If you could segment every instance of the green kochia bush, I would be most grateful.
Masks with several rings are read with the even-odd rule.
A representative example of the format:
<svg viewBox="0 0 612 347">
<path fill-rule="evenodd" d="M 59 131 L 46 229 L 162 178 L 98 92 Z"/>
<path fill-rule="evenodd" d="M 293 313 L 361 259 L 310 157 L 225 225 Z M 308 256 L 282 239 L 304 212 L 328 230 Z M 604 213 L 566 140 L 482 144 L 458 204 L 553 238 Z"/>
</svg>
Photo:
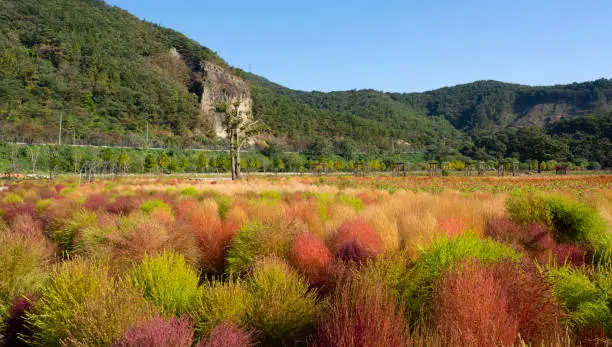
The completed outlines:
<svg viewBox="0 0 612 347">
<path fill-rule="evenodd" d="M 254 259 L 258 257 L 269 256 L 275 256 L 283 258 L 287 258 L 291 245 L 294 234 L 291 229 L 291 226 L 280 222 L 270 223 L 262 223 L 255 221 L 244 224 L 240 229 L 238 234 L 233 238 L 230 250 L 228 251 L 227 260 L 228 265 L 227 270 L 230 273 L 240 273 L 245 271 L 251 264 Z"/>
<path fill-rule="evenodd" d="M 24 202 L 23 198 L 19 195 L 14 193 L 9 193 L 11 194 L 7 194 L 3 199 L 3 202 L 7 204 L 14 203 L 22 203 Z"/>
<path fill-rule="evenodd" d="M 188 196 L 194 196 L 198 194 L 198 192 L 196 188 L 194 187 L 186 187 L 181 191 L 181 195 Z"/>
<path fill-rule="evenodd" d="M 284 345 L 299 342 L 304 342 L 307 335 L 314 322 L 316 307 L 316 293 L 309 290 L 305 281 L 284 262 L 276 258 L 265 258 L 257 263 L 253 272 L 247 282 L 247 290 L 252 299 L 247 308 L 247 321 L 250 326 L 258 331 L 262 345 Z"/>
<path fill-rule="evenodd" d="M 600 259 L 609 258 L 612 254 L 612 234 L 607 231 L 606 223 L 599 215 L 596 210 L 580 203 L 566 198 L 539 194 L 522 194 L 514 193 L 506 200 L 506 208 L 514 220 L 524 223 L 541 223 L 546 225 L 554 234 L 555 239 L 560 242 L 577 241 L 584 247 L 596 253 Z"/>
<path fill-rule="evenodd" d="M 109 268 L 104 262 L 75 259 L 56 266 L 52 272 L 51 277 L 42 288 L 40 297 L 26 316 L 26 323 L 32 331 L 32 336 L 28 338 L 28 343 L 35 346 L 58 346 L 62 345 L 107 346 L 119 339 L 128 329 L 151 317 L 154 311 L 152 306 L 127 281 L 114 279 L 109 272 Z"/>
<path fill-rule="evenodd" d="M 452 268 L 455 264 L 464 259 L 473 258 L 483 263 L 493 263 L 508 259 L 519 261 L 522 255 L 504 244 L 488 238 L 483 238 L 468 232 L 454 238 L 442 238 L 435 241 L 427 248 L 421 251 L 420 257 L 408 267 L 400 266 L 392 266 L 390 272 L 380 271 L 373 271 L 380 273 L 381 281 L 385 282 L 391 291 L 396 294 L 406 307 L 412 318 L 416 319 L 422 311 L 427 312 L 432 308 L 433 300 L 433 290 L 436 283 L 446 271 Z"/>
<path fill-rule="evenodd" d="M 164 313 L 177 315 L 190 311 L 197 302 L 200 292 L 198 287 L 199 277 L 199 273 L 187 264 L 183 256 L 170 252 L 163 252 L 153 256 L 147 255 L 141 264 L 134 267 L 131 275 L 132 283 L 143 292 L 143 295 L 157 306 Z"/>
<path fill-rule="evenodd" d="M 73 216 L 67 220 L 63 221 L 49 234 L 53 240 L 57 241 L 62 250 L 71 253 L 74 249 L 74 241 L 77 236 L 82 233 L 85 229 L 97 226 L 97 214 L 92 211 L 80 211 L 73 214 Z"/>
<path fill-rule="evenodd" d="M 570 267 L 555 267 L 548 269 L 546 274 L 553 287 L 555 293 L 565 304 L 568 311 L 565 323 L 571 327 L 578 328 L 585 326 L 595 326 L 603 328 L 609 336 L 612 332 L 612 279 L 609 273 L 610 263 L 605 270 L 603 266 L 593 270 L 587 267 L 580 268 Z"/>
<path fill-rule="evenodd" d="M 364 202 L 360 199 L 357 197 L 349 195 L 343 194 L 338 194 L 336 198 L 339 203 L 345 204 L 351 207 L 356 212 L 362 211 L 365 206 Z"/>
<path fill-rule="evenodd" d="M 154 210 L 159 208 L 160 209 L 170 212 L 170 207 L 165 203 L 162 200 L 156 199 L 153 200 L 145 201 L 140 207 L 142 211 L 146 213 L 150 213 Z"/>
<path fill-rule="evenodd" d="M 37 292 L 44 281 L 45 275 L 43 268 L 45 257 L 45 252 L 43 246 L 27 240 L 20 236 L 12 233 L 5 228 L 3 223 L 0 219 L 0 327 L 5 319 L 9 304 L 17 297 Z"/>
<path fill-rule="evenodd" d="M 215 327 L 223 322 L 227 322 L 239 326 L 243 326 L 246 321 L 246 310 L 249 305 L 249 296 L 247 291 L 243 282 L 234 280 L 225 283 L 215 280 L 206 283 L 202 287 L 202 294 L 195 308 L 189 313 L 195 325 L 196 337 L 203 337 L 208 336 Z"/>
</svg>

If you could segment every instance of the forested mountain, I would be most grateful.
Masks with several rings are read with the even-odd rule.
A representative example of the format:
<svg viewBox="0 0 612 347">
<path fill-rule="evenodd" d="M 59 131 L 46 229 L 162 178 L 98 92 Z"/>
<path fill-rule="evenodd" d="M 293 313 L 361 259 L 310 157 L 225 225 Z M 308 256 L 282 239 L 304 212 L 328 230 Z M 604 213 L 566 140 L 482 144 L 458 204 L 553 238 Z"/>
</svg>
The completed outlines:
<svg viewBox="0 0 612 347">
<path fill-rule="evenodd" d="M 323 146 L 340 155 L 350 152 L 428 151 L 429 157 L 485 160 L 514 157 L 524 160 L 545 160 L 596 161 L 612 167 L 611 122 L 612 79 L 547 87 L 535 87 L 490 81 L 483 81 L 421 93 L 385 93 L 369 90 L 324 93 L 291 90 L 255 75 L 231 68 L 214 52 L 177 32 L 138 19 L 125 11 L 96 0 L 0 0 L 0 141 L 48 142 L 56 140 L 59 120 L 63 119 L 64 135 L 70 142 L 92 144 L 142 144 L 178 147 L 197 145 L 214 141 L 201 107 L 202 61 L 213 62 L 250 82 L 254 116 L 269 125 L 272 140 L 292 149 L 317 154 Z"/>
<path fill-rule="evenodd" d="M 535 87 L 504 83 L 493 81 L 483 81 L 452 87 L 448 87 L 425 93 L 391 94 L 392 98 L 411 107 L 424 108 L 428 115 L 445 117 L 457 128 L 464 131 L 471 132 L 481 129 L 501 128 L 509 126 L 530 125 L 543 125 L 563 118 L 591 114 L 599 114 L 606 113 L 612 110 L 612 80 L 601 79 L 597 81 L 545 87 Z"/>
<path fill-rule="evenodd" d="M 0 131 L 4 138 L 15 136 L 22 140 L 40 141 L 55 136 L 61 114 L 68 135 L 80 138 L 84 142 L 121 143 L 124 136 L 144 135 L 148 124 L 152 133 L 167 138 L 176 135 L 190 137 L 200 133 L 201 122 L 197 96 L 189 90 L 192 67 L 197 68 L 200 60 L 222 61 L 215 53 L 178 33 L 138 19 L 127 12 L 95 0 L 0 0 L 0 113 L 3 124 Z M 185 61 L 176 63 L 167 53 L 174 47 Z"/>
</svg>

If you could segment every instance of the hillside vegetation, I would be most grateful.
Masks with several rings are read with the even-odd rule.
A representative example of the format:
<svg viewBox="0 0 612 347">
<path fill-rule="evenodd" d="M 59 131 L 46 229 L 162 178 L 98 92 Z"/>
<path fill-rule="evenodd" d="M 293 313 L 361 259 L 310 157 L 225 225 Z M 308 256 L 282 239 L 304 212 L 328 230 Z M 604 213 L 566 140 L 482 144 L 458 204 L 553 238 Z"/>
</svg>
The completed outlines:
<svg viewBox="0 0 612 347">
<path fill-rule="evenodd" d="M 0 28 L 0 141 L 17 142 L 56 142 L 61 117 L 66 143 L 143 146 L 184 147 L 208 145 L 213 141 L 207 120 L 202 116 L 199 103 L 202 79 L 201 61 L 211 61 L 226 67 L 226 63 L 211 50 L 175 31 L 138 19 L 125 11 L 96 0 L 0 0 L 2 10 Z M 547 161 L 597 162 L 605 166 L 612 166 L 611 117 L 612 79 L 547 87 L 534 87 L 490 81 L 483 81 L 421 93 L 385 93 L 369 90 L 324 93 L 291 90 L 260 77 L 237 69 L 230 70 L 248 80 L 252 89 L 254 117 L 263 120 L 270 128 L 272 142 L 314 156 L 343 155 L 358 152 L 376 155 L 382 152 L 427 152 L 427 157 L 445 160 L 495 160 L 513 156 L 523 161 Z"/>
</svg>

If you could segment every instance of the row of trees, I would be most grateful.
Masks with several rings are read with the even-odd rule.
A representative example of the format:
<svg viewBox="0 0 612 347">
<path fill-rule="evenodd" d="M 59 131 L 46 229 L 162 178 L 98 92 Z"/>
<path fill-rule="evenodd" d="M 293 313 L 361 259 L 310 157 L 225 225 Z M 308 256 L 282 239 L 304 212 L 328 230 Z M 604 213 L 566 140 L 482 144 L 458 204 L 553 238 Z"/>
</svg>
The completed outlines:
<svg viewBox="0 0 612 347">
<path fill-rule="evenodd" d="M 29 172 L 39 173 L 50 172 L 79 173 L 86 163 L 103 164 L 119 173 L 134 173 L 138 174 L 149 173 L 202 173 L 231 172 L 232 164 L 228 152 L 208 152 L 192 150 L 170 150 L 102 149 L 92 147 L 5 145 L 0 145 L 0 169 L 2 173 Z M 369 171 L 390 171 L 398 161 L 398 157 L 366 157 L 347 160 L 338 156 L 316 158 L 304 154 L 292 152 L 278 152 L 262 149 L 262 152 L 246 152 L 239 158 L 242 171 L 250 172 L 309 172 L 320 163 L 324 163 L 332 171 L 350 172 L 359 164 L 364 164 Z M 557 162 L 553 160 L 539 162 L 534 160 L 521 163 L 521 170 L 553 170 L 558 165 L 569 165 L 570 170 L 601 169 L 599 162 L 590 162 L 584 158 L 570 163 Z M 408 167 L 412 170 L 426 170 L 428 163 L 423 156 L 416 156 L 411 158 L 405 157 L 402 162 L 413 160 Z M 448 170 L 462 171 L 465 167 L 465 161 L 449 161 Z M 486 161 L 486 166 L 492 169 L 497 165 L 497 161 Z"/>
</svg>

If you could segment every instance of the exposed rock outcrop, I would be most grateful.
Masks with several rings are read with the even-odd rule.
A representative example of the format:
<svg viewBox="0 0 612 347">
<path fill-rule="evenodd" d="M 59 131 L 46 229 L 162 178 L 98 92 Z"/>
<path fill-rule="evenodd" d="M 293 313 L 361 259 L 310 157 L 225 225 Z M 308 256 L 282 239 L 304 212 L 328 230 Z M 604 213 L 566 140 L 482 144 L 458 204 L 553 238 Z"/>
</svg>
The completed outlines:
<svg viewBox="0 0 612 347">
<path fill-rule="evenodd" d="M 222 123 L 223 115 L 217 111 L 217 107 L 222 103 L 233 104 L 237 102 L 240 113 L 250 115 L 252 108 L 252 100 L 249 85 L 241 78 L 232 74 L 230 70 L 224 67 L 211 62 L 205 61 L 201 63 L 202 74 L 201 89 L 201 108 L 202 114 L 210 123 L 211 127 L 218 137 L 226 138 L 226 134 L 223 128 Z"/>
</svg>

